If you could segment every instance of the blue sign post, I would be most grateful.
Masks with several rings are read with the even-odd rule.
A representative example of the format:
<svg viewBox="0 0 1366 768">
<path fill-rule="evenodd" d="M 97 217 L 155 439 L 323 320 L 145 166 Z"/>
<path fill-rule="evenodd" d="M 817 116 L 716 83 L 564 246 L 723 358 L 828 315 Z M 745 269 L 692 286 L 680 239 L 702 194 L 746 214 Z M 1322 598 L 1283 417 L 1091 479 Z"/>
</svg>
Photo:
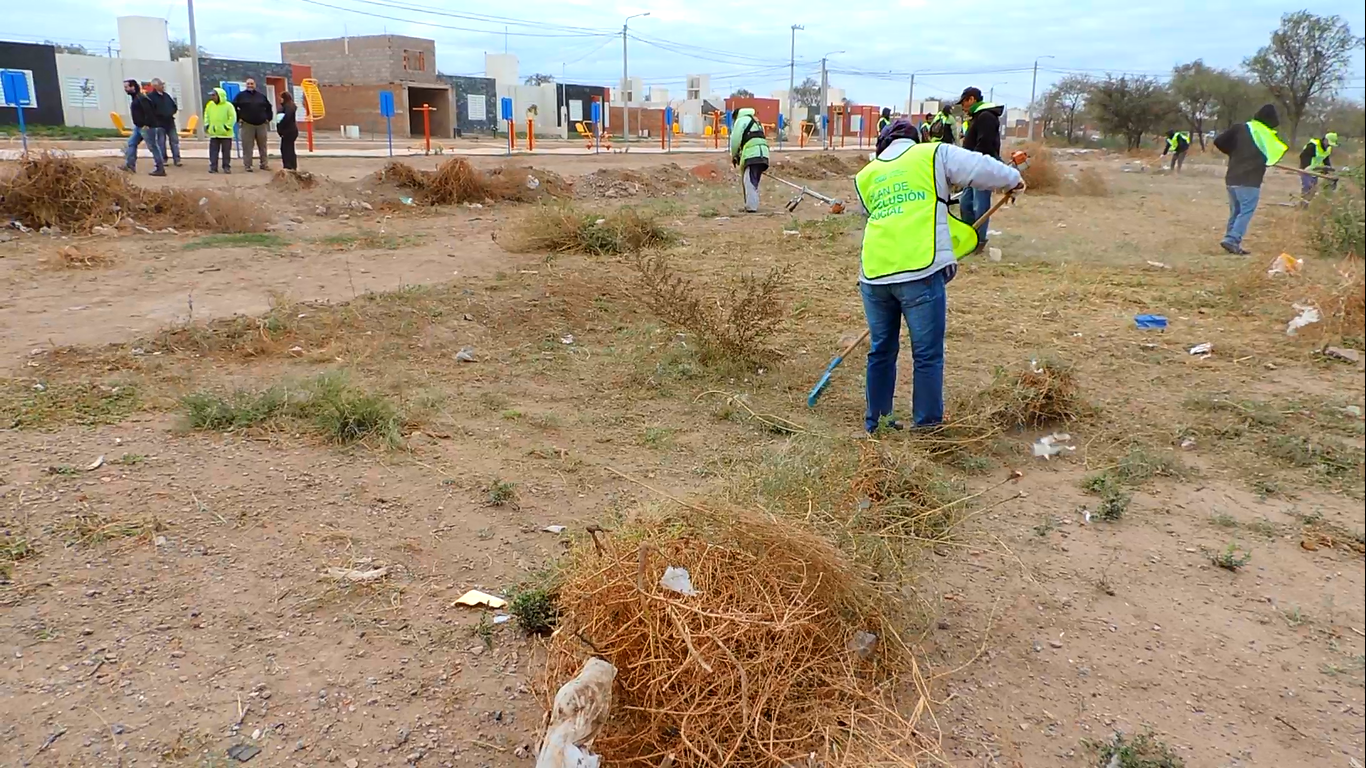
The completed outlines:
<svg viewBox="0 0 1366 768">
<path fill-rule="evenodd" d="M 783 113 L 779 112 L 777 119 L 777 137 L 779 149 L 782 149 L 783 143 L 783 136 L 785 128 L 785 119 Z"/>
<path fill-rule="evenodd" d="M 392 119 L 395 113 L 395 101 L 393 91 L 384 90 L 379 92 L 379 107 L 381 115 L 386 119 L 386 129 L 388 144 L 388 152 L 390 157 L 393 157 L 392 138 Z"/>
<path fill-rule="evenodd" d="M 24 108 L 34 106 L 29 92 L 25 72 L 9 69 L 0 71 L 0 84 L 3 88 L 4 103 L 14 105 L 16 110 L 18 126 L 21 135 L 23 154 L 27 154 L 27 141 Z"/>
<path fill-rule="evenodd" d="M 672 143 L 674 115 L 674 109 L 670 106 L 666 106 L 664 113 L 664 120 L 665 124 L 664 128 L 667 140 L 666 152 L 671 152 L 672 147 Z"/>
<path fill-rule="evenodd" d="M 515 141 L 515 136 L 516 128 L 513 122 L 513 99 L 509 97 L 502 97 L 500 100 L 500 119 L 506 121 L 509 133 L 508 146 L 508 155 L 512 155 L 512 151 Z"/>
<path fill-rule="evenodd" d="M 595 155 L 600 151 L 601 139 L 602 103 L 595 98 L 591 107 L 591 117 L 594 127 L 594 132 L 596 139 L 594 149 Z"/>
<path fill-rule="evenodd" d="M 231 103 L 241 91 L 241 86 L 238 82 L 220 81 L 220 87 L 224 90 L 227 97 L 227 101 Z M 240 160 L 243 156 L 238 123 L 234 122 L 233 131 L 234 144 L 237 150 L 237 155 Z"/>
</svg>

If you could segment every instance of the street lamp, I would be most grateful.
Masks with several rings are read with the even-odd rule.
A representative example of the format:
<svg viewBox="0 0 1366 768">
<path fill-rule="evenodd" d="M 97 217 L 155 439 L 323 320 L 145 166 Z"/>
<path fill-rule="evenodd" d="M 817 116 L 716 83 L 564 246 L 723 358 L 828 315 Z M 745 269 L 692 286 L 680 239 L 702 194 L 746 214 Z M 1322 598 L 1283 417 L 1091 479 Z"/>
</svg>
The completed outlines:
<svg viewBox="0 0 1366 768">
<path fill-rule="evenodd" d="M 1028 139 L 1033 142 L 1034 136 L 1034 131 L 1033 108 L 1036 96 L 1038 62 L 1043 59 L 1054 59 L 1055 57 L 1051 55 L 1045 55 L 1036 58 L 1033 67 L 1033 76 L 1031 86 L 1031 98 L 1027 110 L 1028 132 Z"/>
<path fill-rule="evenodd" d="M 794 116 L 795 61 L 795 33 L 798 31 L 804 31 L 804 25 L 792 24 L 791 31 L 790 72 L 787 105 L 787 119 L 790 123 Z"/>
<path fill-rule="evenodd" d="M 828 114 L 828 79 L 826 66 L 827 60 L 830 56 L 844 54 L 847 52 L 843 50 L 839 50 L 826 53 L 821 58 L 821 80 L 820 103 L 819 107 L 822 118 L 826 118 Z M 827 121 L 822 120 L 822 139 L 828 138 L 828 127 L 823 124 Z"/>
<path fill-rule="evenodd" d="M 627 49 L 628 24 L 630 19 L 649 16 L 651 12 L 644 12 L 627 16 L 623 24 L 622 34 L 623 52 L 623 76 L 622 81 L 623 99 L 624 141 L 629 144 L 631 140 L 629 113 L 629 83 Z"/>
</svg>

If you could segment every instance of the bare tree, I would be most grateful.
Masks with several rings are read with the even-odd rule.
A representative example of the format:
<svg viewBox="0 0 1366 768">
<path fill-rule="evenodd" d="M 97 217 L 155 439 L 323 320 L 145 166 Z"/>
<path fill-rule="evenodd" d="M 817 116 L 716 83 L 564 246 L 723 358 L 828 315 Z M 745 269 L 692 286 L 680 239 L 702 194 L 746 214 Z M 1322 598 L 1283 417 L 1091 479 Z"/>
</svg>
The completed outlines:
<svg viewBox="0 0 1366 768">
<path fill-rule="evenodd" d="M 1366 41 L 1352 34 L 1350 27 L 1338 16 L 1318 16 L 1306 10 L 1283 15 L 1278 30 L 1272 34 L 1270 43 L 1244 62 L 1244 66 L 1254 75 L 1283 108 L 1290 128 L 1290 144 L 1296 144 L 1299 125 L 1311 100 L 1331 96 L 1345 79 L 1355 53 Z"/>
<path fill-rule="evenodd" d="M 45 40 L 44 44 L 53 47 L 56 53 L 83 55 L 88 55 L 88 51 L 83 45 L 75 44 L 64 44 L 55 42 L 51 40 Z"/>
<path fill-rule="evenodd" d="M 793 88 L 792 98 L 797 105 L 807 107 L 816 107 L 820 105 L 820 87 L 817 81 L 811 77 L 807 77 Z"/>
<path fill-rule="evenodd" d="M 1214 117 L 1216 106 L 1216 95 L 1220 82 L 1221 72 L 1204 64 L 1202 60 L 1198 59 L 1192 62 L 1174 67 L 1169 87 L 1176 100 L 1178 110 L 1198 136 L 1201 150 L 1205 151 L 1205 122 Z"/>
<path fill-rule="evenodd" d="M 1065 127 L 1065 132 L 1068 143 L 1073 144 L 1079 120 L 1083 117 L 1086 104 L 1094 84 L 1092 80 L 1086 76 L 1073 74 L 1063 77 L 1046 92 L 1044 98 L 1045 103 L 1051 102 L 1056 104 L 1055 120 Z"/>
<path fill-rule="evenodd" d="M 183 39 L 174 39 L 169 41 L 169 48 L 171 61 L 187 58 L 191 55 L 191 50 L 189 42 Z M 208 58 L 212 55 L 205 50 L 203 46 L 199 46 L 198 55 L 201 58 Z"/>
<path fill-rule="evenodd" d="M 729 98 L 754 98 L 754 92 L 744 88 L 740 88 L 733 91 Z"/>
<path fill-rule="evenodd" d="M 553 84 L 555 80 L 554 76 L 550 74 L 540 73 L 535 73 L 528 76 L 524 79 L 524 84 L 530 86 L 539 86 L 545 84 Z"/>
<path fill-rule="evenodd" d="M 1175 101 L 1170 92 L 1158 81 L 1150 77 L 1122 75 L 1118 77 L 1109 76 L 1094 85 L 1088 99 L 1088 108 L 1106 134 L 1123 136 L 1129 149 L 1138 149 L 1145 134 L 1155 131 L 1162 122 L 1171 118 L 1176 111 Z"/>
</svg>

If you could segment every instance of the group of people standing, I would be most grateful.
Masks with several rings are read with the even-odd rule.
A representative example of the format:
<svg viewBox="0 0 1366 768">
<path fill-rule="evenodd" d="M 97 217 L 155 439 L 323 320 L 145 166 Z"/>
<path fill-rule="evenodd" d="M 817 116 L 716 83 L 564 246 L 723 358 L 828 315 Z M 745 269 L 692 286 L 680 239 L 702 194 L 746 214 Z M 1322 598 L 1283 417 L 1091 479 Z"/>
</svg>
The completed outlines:
<svg viewBox="0 0 1366 768">
<path fill-rule="evenodd" d="M 268 170 L 267 134 L 272 123 L 279 138 L 282 164 L 286 170 L 297 170 L 297 156 L 294 146 L 299 134 L 296 103 L 288 89 L 281 92 L 277 111 L 265 94 L 257 89 L 255 79 L 247 79 L 242 90 L 231 101 L 222 87 L 214 88 L 203 108 L 204 129 L 209 141 L 209 173 L 230 172 L 235 134 L 241 140 L 243 165 L 248 172 L 253 171 L 253 156 L 259 159 L 259 168 Z M 146 91 L 135 78 L 125 81 L 125 93 L 130 97 L 130 113 L 135 128 L 126 145 L 123 170 L 135 173 L 138 145 L 146 143 L 155 165 L 152 176 L 164 176 L 168 153 L 174 167 L 182 166 L 176 119 L 178 105 L 160 79 L 154 79 Z"/>
</svg>

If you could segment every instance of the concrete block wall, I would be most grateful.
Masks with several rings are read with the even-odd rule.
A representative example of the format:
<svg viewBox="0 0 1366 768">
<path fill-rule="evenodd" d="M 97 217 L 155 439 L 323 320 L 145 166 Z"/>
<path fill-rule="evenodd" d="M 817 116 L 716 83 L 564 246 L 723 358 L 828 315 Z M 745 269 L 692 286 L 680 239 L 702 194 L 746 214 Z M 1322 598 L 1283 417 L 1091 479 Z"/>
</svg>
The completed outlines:
<svg viewBox="0 0 1366 768">
<path fill-rule="evenodd" d="M 498 97 L 495 80 L 491 78 L 441 75 L 441 80 L 451 86 L 456 119 L 455 127 L 462 134 L 495 133 L 498 129 Z M 482 115 L 471 111 L 471 105 L 478 107 L 482 97 Z"/>
<path fill-rule="evenodd" d="M 409 133 L 409 121 L 406 115 L 406 89 L 400 86 L 376 85 L 319 85 L 326 109 L 326 116 L 315 123 L 315 130 L 325 131 L 329 130 L 338 131 L 342 125 L 358 125 L 364 135 L 382 136 L 386 135 L 385 119 L 379 114 L 379 92 L 385 90 L 393 91 L 395 98 L 396 115 L 393 120 L 393 130 L 396 137 L 407 137 Z"/>
<path fill-rule="evenodd" d="M 320 84 L 339 85 L 362 85 L 405 82 L 438 83 L 435 41 L 398 35 L 371 35 L 329 39 L 281 42 L 281 57 L 284 61 L 309 65 Z"/>
</svg>

